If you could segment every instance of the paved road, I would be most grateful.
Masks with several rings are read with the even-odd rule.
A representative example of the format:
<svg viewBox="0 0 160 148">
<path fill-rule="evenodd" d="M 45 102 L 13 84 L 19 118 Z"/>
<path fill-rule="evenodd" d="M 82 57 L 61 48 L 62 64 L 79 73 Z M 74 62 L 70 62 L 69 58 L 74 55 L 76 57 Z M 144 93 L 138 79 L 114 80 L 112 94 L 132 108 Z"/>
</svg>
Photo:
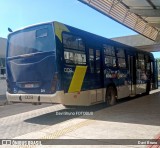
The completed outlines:
<svg viewBox="0 0 160 148">
<path fill-rule="evenodd" d="M 4 106 L 0 106 L 0 139 L 8 138 L 31 139 L 39 138 L 40 139 L 51 139 L 49 138 L 58 139 L 56 138 L 63 139 L 101 139 L 102 142 L 99 141 L 100 144 L 105 143 L 101 137 L 108 139 L 112 138 L 117 139 L 151 139 L 155 137 L 160 131 L 160 110 L 159 105 L 160 101 L 159 99 L 160 93 L 156 93 L 151 95 L 142 97 L 128 101 L 123 102 L 111 107 L 107 107 L 103 104 L 101 104 L 89 107 L 67 108 L 59 104 L 51 105 L 33 106 L 29 104 L 16 104 Z M 93 115 L 89 116 L 71 115 L 60 115 L 66 113 L 87 112 L 93 112 Z M 135 145 L 130 147 L 136 147 Z"/>
<path fill-rule="evenodd" d="M 30 111 L 33 111 L 37 109 L 41 109 L 46 107 L 53 106 L 53 104 L 46 104 L 38 105 L 34 105 L 27 103 L 29 104 L 25 103 L 16 103 L 12 104 L 3 106 L 0 106 L 0 118 L 4 118 L 5 117 L 14 115 Z"/>
<path fill-rule="evenodd" d="M 0 139 L 5 138 L 14 138 L 14 137 L 34 131 L 39 130 L 47 126 L 48 125 L 32 123 L 27 121 L 28 120 L 44 114 L 55 109 L 55 105 L 48 104 L 38 105 L 34 106 L 36 105 L 26 104 L 16 103 L 16 104 L 1 106 L 0 107 Z"/>
<path fill-rule="evenodd" d="M 56 115 L 56 114 L 58 110 L 60 114 L 66 112 L 71 113 L 79 111 L 79 112 L 90 111 L 97 111 L 102 109 L 106 107 L 104 104 L 88 107 L 66 108 L 62 105 L 58 104 L 50 104 L 36 105 L 16 103 L 17 104 L 8 105 L 4 106 L 0 106 L 0 139 L 9 138 L 14 138 L 31 132 L 35 132 L 53 125 L 58 125 L 62 122 L 71 120 L 80 116 L 81 115 Z"/>
</svg>

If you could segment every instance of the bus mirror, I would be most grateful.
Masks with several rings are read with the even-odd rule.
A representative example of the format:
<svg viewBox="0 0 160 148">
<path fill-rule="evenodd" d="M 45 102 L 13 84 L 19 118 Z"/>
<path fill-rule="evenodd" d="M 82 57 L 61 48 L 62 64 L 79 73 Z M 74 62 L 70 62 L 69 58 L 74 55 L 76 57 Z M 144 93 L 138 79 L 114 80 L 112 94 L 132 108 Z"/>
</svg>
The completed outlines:
<svg viewBox="0 0 160 148">
<path fill-rule="evenodd" d="M 8 27 L 8 31 L 11 32 L 13 32 L 11 28 Z"/>
</svg>

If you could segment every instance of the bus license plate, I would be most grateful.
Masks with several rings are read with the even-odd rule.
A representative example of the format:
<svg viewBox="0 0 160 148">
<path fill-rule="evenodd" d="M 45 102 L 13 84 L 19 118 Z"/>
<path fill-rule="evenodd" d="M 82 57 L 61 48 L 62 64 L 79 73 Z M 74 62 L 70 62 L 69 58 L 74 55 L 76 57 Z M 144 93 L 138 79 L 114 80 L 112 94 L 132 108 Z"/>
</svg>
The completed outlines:
<svg viewBox="0 0 160 148">
<path fill-rule="evenodd" d="M 33 96 L 24 96 L 26 97 L 24 98 L 28 100 L 33 99 Z"/>
<path fill-rule="evenodd" d="M 33 88 L 34 86 L 34 84 L 25 84 L 25 88 Z"/>
</svg>

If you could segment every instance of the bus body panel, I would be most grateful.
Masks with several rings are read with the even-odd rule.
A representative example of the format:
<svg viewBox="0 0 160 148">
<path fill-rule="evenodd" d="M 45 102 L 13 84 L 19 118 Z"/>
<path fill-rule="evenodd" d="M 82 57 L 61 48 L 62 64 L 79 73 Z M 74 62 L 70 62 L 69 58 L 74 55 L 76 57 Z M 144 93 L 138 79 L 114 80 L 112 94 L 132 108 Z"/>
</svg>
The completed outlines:
<svg viewBox="0 0 160 148">
<path fill-rule="evenodd" d="M 6 64 L 7 68 L 7 79 L 8 89 L 9 93 L 18 94 L 50 94 L 56 91 L 52 89 L 52 88 L 54 76 L 57 70 L 55 49 L 53 31 L 51 24 L 50 25 L 38 26 L 31 28 L 33 27 L 20 31 L 16 32 L 9 36 L 9 39 L 11 43 L 8 45 L 7 52 Z"/>
<path fill-rule="evenodd" d="M 10 88 L 13 93 L 34 93 L 38 94 L 45 93 L 51 93 L 51 85 L 50 81 L 53 79 L 53 75 L 55 72 L 54 66 L 55 67 L 56 67 L 55 62 L 55 57 L 54 53 L 47 53 L 49 54 L 37 55 L 33 56 L 26 59 L 23 58 L 15 59 L 8 60 L 7 64 L 8 68 L 8 76 L 13 79 L 7 83 L 10 85 Z M 48 66 L 48 65 L 52 65 L 53 66 Z M 28 62 L 29 60 L 29 64 Z"/>
</svg>

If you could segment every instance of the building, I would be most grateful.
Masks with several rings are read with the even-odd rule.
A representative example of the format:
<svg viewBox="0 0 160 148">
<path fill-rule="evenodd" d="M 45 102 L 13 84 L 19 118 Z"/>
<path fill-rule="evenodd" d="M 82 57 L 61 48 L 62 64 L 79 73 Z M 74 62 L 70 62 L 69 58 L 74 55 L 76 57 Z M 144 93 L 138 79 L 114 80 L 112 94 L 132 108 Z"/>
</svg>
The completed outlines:
<svg viewBox="0 0 160 148">
<path fill-rule="evenodd" d="M 5 71 L 5 57 L 6 51 L 7 39 L 3 38 L 0 38 L 0 74 L 4 75 Z"/>
</svg>

